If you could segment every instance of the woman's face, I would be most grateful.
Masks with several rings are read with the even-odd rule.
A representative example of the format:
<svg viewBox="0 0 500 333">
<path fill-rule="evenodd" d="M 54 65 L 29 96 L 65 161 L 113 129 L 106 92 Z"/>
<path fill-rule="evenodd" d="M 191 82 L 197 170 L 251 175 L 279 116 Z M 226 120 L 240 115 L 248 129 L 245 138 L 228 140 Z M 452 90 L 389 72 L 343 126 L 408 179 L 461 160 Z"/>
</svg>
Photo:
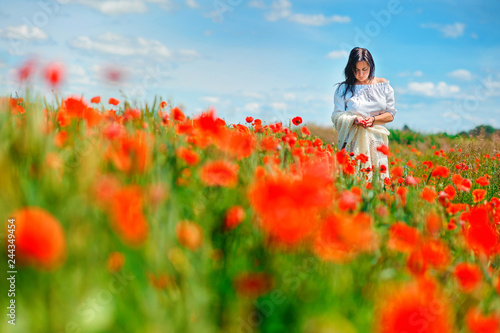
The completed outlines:
<svg viewBox="0 0 500 333">
<path fill-rule="evenodd" d="M 370 73 L 370 68 L 367 62 L 365 61 L 364 61 L 357 62 L 355 71 L 354 69 L 354 74 L 357 80 L 361 82 L 364 82 L 368 77 Z"/>
</svg>

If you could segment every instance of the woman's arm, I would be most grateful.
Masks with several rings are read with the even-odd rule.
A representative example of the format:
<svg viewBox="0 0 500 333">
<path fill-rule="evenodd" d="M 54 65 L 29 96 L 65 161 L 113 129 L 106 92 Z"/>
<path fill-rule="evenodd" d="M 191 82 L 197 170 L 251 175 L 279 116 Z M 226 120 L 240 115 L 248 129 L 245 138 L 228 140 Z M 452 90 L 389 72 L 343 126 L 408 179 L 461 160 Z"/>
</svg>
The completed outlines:
<svg viewBox="0 0 500 333">
<path fill-rule="evenodd" d="M 370 127 L 374 125 L 378 125 L 388 123 L 393 121 L 394 117 L 392 113 L 389 112 L 385 112 L 378 115 L 364 118 L 365 121 L 366 127 Z"/>
</svg>

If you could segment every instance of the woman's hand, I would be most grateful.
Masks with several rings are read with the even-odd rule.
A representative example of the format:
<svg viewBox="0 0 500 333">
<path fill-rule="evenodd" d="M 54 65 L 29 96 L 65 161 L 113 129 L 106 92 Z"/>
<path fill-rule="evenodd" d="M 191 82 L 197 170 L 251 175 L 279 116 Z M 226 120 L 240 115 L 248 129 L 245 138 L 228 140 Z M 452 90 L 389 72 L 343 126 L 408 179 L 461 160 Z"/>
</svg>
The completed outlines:
<svg viewBox="0 0 500 333">
<path fill-rule="evenodd" d="M 357 116 L 354 121 L 354 124 L 360 126 L 364 126 L 363 121 L 364 123 L 364 121 L 363 117 L 359 116 Z"/>
<path fill-rule="evenodd" d="M 373 116 L 369 116 L 369 117 L 364 118 L 363 123 L 364 121 L 364 126 L 365 128 L 370 127 L 372 127 L 375 123 L 375 118 Z"/>
</svg>

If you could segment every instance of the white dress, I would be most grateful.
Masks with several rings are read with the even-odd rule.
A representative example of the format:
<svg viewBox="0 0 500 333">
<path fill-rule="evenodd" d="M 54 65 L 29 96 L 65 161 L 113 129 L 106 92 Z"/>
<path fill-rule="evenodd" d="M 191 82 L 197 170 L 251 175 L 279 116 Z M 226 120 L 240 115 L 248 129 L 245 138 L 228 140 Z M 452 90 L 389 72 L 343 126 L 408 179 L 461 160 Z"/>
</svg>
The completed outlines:
<svg viewBox="0 0 500 333">
<path fill-rule="evenodd" d="M 350 111 L 364 117 L 375 116 L 384 112 L 385 111 L 390 112 L 394 117 L 397 111 L 395 107 L 394 89 L 390 86 L 390 81 L 386 81 L 375 84 L 367 85 L 355 85 L 355 92 L 353 96 L 349 90 L 344 98 L 342 96 L 345 89 L 345 85 L 342 85 L 334 95 L 334 112 Z"/>
<path fill-rule="evenodd" d="M 388 170 L 388 158 L 376 149 L 381 145 L 388 145 L 388 137 L 389 133 L 384 125 L 378 125 L 365 129 L 361 126 L 352 124 L 357 116 L 367 117 L 374 116 L 387 112 L 391 113 L 394 117 L 397 111 L 395 108 L 394 89 L 390 86 L 389 80 L 375 84 L 367 85 L 355 85 L 355 90 L 353 95 L 349 90 L 344 98 L 342 96 L 346 85 L 342 85 L 334 95 L 334 110 L 332 113 L 332 120 L 334 128 L 338 135 L 338 141 L 339 149 L 345 148 L 347 151 L 352 152 L 356 155 L 362 153 L 368 156 L 369 160 L 362 167 L 379 167 L 383 164 Z M 388 172 L 386 171 L 380 174 L 382 179 L 389 176 Z M 367 176 L 371 180 L 371 171 Z"/>
</svg>

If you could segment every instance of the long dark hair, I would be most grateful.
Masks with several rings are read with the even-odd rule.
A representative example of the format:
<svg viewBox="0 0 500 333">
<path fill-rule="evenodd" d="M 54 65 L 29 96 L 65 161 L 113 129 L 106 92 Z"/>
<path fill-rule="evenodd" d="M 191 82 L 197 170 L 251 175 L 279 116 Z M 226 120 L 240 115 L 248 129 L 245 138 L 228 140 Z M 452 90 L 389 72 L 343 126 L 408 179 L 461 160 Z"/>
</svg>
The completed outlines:
<svg viewBox="0 0 500 333">
<path fill-rule="evenodd" d="M 351 50 L 345 70 L 344 68 L 345 81 L 338 83 L 337 82 L 338 86 L 336 92 L 339 90 L 342 85 L 346 85 L 343 94 L 344 99 L 349 90 L 353 96 L 354 93 L 355 85 L 356 81 L 355 74 L 356 66 L 357 62 L 363 61 L 367 62 L 370 68 L 370 73 L 368 79 L 370 80 L 374 77 L 375 69 L 375 65 L 371 53 L 365 48 L 356 47 Z"/>
</svg>

